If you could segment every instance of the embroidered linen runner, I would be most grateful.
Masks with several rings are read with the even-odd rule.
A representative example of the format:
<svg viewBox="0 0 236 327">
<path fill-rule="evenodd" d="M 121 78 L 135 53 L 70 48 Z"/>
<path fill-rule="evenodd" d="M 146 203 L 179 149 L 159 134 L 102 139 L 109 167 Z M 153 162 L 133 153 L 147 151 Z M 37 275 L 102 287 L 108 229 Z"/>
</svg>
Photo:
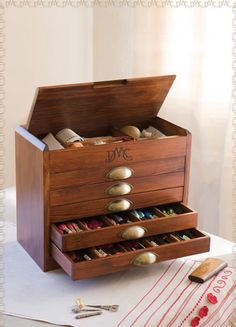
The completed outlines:
<svg viewBox="0 0 236 327">
<path fill-rule="evenodd" d="M 230 267 L 226 268 L 216 276 L 203 284 L 199 284 L 192 282 L 187 278 L 191 271 L 199 265 L 199 261 L 185 260 L 172 260 L 163 272 L 157 276 L 156 280 L 148 290 L 137 299 L 137 303 L 131 307 L 117 325 L 117 327 L 160 327 L 205 326 L 214 327 L 229 326 L 228 321 L 236 307 L 236 285 L 233 281 L 235 270 Z"/>
</svg>

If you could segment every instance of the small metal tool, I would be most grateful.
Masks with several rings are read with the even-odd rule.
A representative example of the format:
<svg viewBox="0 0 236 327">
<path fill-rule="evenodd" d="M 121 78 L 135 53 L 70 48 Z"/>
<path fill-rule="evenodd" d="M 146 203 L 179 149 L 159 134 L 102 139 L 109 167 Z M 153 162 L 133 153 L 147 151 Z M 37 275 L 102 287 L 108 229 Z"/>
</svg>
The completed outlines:
<svg viewBox="0 0 236 327">
<path fill-rule="evenodd" d="M 89 313 L 82 314 L 78 314 L 80 315 L 75 316 L 75 319 L 81 319 L 94 316 L 101 315 L 102 313 L 102 311 L 98 311 Z"/>
<path fill-rule="evenodd" d="M 87 312 L 97 312 L 102 310 L 94 309 L 82 309 L 81 307 L 81 309 L 77 307 L 73 307 L 75 308 L 72 308 L 72 312 L 74 313 Z"/>
<path fill-rule="evenodd" d="M 105 310 L 114 312 L 118 311 L 119 307 L 119 305 L 90 305 L 86 304 L 87 307 L 92 307 Z"/>
<path fill-rule="evenodd" d="M 76 305 L 75 309 L 79 310 L 77 311 L 84 309 L 86 307 L 90 307 L 100 309 L 106 310 L 111 312 L 115 312 L 118 311 L 119 307 L 119 305 L 93 305 L 85 304 L 85 303 L 82 298 L 78 298 L 76 301 Z"/>
</svg>

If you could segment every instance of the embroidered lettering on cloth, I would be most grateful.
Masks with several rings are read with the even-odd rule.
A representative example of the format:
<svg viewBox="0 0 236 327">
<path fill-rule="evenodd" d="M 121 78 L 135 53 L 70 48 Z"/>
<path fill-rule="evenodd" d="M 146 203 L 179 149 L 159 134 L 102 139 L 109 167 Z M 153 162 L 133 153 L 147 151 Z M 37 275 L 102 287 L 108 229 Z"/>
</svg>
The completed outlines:
<svg viewBox="0 0 236 327">
<path fill-rule="evenodd" d="M 136 304 L 128 310 L 126 314 L 115 327 L 155 327 L 166 327 L 205 326 L 218 327 L 231 326 L 235 327 L 236 325 L 230 324 L 230 318 L 233 322 L 233 314 L 235 307 L 236 293 L 236 285 L 233 280 L 233 276 L 236 272 L 234 268 L 228 267 L 208 281 L 202 284 L 199 284 L 189 281 L 187 277 L 191 271 L 199 265 L 199 261 L 185 260 L 179 260 L 171 261 L 167 268 L 148 291 L 147 291 L 138 299 Z"/>
</svg>

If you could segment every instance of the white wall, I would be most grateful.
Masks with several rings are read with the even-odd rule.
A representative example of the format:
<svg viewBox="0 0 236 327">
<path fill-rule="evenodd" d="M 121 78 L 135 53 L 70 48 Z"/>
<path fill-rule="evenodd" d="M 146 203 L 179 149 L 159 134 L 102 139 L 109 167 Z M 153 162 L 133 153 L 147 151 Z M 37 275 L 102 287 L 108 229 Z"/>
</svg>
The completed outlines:
<svg viewBox="0 0 236 327">
<path fill-rule="evenodd" d="M 112 7 L 106 8 L 98 7 L 94 7 L 93 14 L 93 43 L 94 47 L 93 58 L 93 76 L 95 81 L 104 80 L 123 79 L 132 76 L 133 60 L 133 47 L 134 25 L 134 19 L 135 11 L 133 8 L 121 7 Z"/>
<path fill-rule="evenodd" d="M 75 9 L 73 8 L 54 8 L 8 8 L 6 11 L 6 41 L 5 45 L 6 51 L 6 98 L 5 131 L 6 169 L 5 180 L 6 186 L 14 185 L 15 181 L 14 135 L 14 130 L 17 125 L 26 123 L 36 87 L 47 85 L 85 82 L 92 80 L 92 9 L 86 8 Z"/>
</svg>

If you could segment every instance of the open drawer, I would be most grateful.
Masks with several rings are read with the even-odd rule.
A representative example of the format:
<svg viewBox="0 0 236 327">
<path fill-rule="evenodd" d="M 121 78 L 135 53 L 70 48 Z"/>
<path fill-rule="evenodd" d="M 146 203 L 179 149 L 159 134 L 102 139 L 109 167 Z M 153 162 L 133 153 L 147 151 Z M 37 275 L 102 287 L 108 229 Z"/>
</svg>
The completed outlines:
<svg viewBox="0 0 236 327">
<path fill-rule="evenodd" d="M 70 229 L 71 224 L 66 222 L 54 224 L 51 225 L 51 239 L 61 251 L 66 252 L 103 244 L 106 244 L 128 240 L 138 239 L 147 236 L 158 234 L 167 233 L 173 231 L 179 231 L 185 229 L 197 227 L 197 212 L 182 203 L 173 203 L 171 204 L 158 206 L 136 210 L 96 217 L 73 220 L 79 228 L 78 232 L 73 231 L 73 225 L 72 228 L 73 233 L 69 229 L 65 230 L 68 225 Z M 134 216 L 140 212 L 147 215 L 141 218 Z M 151 213 L 152 218 L 149 217 Z M 65 229 L 62 228 L 63 225 Z"/>
<path fill-rule="evenodd" d="M 55 244 L 51 243 L 51 254 L 55 261 L 70 275 L 73 280 L 89 278 L 119 271 L 136 266 L 145 266 L 162 261 L 195 254 L 209 251 L 210 242 L 210 238 L 198 230 L 196 228 L 175 233 L 163 234 L 149 238 L 143 238 L 137 241 L 126 241 L 112 244 L 106 247 L 99 246 L 99 247 L 76 251 L 68 253 L 63 253 L 57 248 Z M 170 237 L 171 234 L 173 238 L 169 243 L 164 243 L 163 238 Z M 178 241 L 174 238 L 178 235 L 185 235 L 187 240 L 184 238 Z M 109 247 L 113 248 L 115 254 L 111 254 Z M 157 242 L 155 246 L 152 246 L 153 242 Z M 127 251 L 127 242 L 129 246 Z M 192 235 L 192 238 L 187 236 Z"/>
</svg>

